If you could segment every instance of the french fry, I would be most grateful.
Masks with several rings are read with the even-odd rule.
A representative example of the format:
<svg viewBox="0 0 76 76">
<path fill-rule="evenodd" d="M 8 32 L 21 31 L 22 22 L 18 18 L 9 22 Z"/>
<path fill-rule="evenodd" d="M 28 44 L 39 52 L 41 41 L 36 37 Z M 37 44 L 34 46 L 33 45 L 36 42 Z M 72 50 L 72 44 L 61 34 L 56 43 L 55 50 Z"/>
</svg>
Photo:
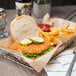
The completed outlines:
<svg viewBox="0 0 76 76">
<path fill-rule="evenodd" d="M 61 29 L 56 27 L 54 29 L 54 27 L 50 29 L 52 33 L 53 32 L 57 32 L 58 30 L 58 32 L 62 30 Z"/>
<path fill-rule="evenodd" d="M 71 34 L 67 33 L 63 34 L 65 33 L 63 33 L 58 36 L 70 36 L 74 35 L 70 33 Z"/>
<path fill-rule="evenodd" d="M 44 38 L 43 37 L 41 33 L 40 34 L 39 33 L 40 37 Z"/>
<path fill-rule="evenodd" d="M 49 36 L 46 34 L 38 27 L 39 32 L 48 39 L 50 40 Z"/>
<path fill-rule="evenodd" d="M 55 43 L 51 42 L 51 46 L 55 45 L 53 44 Z"/>
<path fill-rule="evenodd" d="M 66 25 L 62 28 L 67 29 L 70 25 L 70 23 L 66 23 Z"/>
<path fill-rule="evenodd" d="M 62 36 L 67 34 L 69 33 L 63 32 L 59 32 L 59 36 Z"/>
<path fill-rule="evenodd" d="M 53 41 L 55 37 L 56 36 L 50 36 L 52 35 L 49 36 L 51 41 Z"/>
<path fill-rule="evenodd" d="M 74 28 L 76 31 L 76 24 L 74 24 Z"/>
<path fill-rule="evenodd" d="M 51 42 L 52 47 L 53 45 L 57 45 L 57 39 L 52 41 Z"/>
<path fill-rule="evenodd" d="M 59 34 L 58 30 L 57 32 L 48 32 L 50 33 L 44 32 L 48 35 L 54 35 L 54 36 Z"/>
<path fill-rule="evenodd" d="M 62 29 L 62 32 L 74 33 L 76 33 L 76 30 L 74 29 Z"/>
<path fill-rule="evenodd" d="M 59 37 L 62 36 L 73 36 L 74 34 L 75 32 L 76 34 L 76 24 L 75 24 L 73 29 L 68 29 L 68 28 L 70 25 L 70 23 L 67 23 L 63 28 L 59 28 L 55 26 L 54 26 L 50 28 L 50 32 L 45 32 L 43 31 L 39 28 L 38 27 L 40 34 L 41 32 L 40 37 L 44 36 L 45 37 L 51 41 L 51 46 L 57 45 L 58 41 L 57 43 Z"/>
</svg>

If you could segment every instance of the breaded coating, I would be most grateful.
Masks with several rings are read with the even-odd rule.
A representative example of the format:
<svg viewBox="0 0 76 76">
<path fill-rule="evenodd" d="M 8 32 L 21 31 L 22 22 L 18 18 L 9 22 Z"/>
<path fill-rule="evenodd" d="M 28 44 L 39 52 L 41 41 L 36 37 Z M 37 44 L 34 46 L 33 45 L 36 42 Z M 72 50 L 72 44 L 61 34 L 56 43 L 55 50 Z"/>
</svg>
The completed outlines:
<svg viewBox="0 0 76 76">
<path fill-rule="evenodd" d="M 45 39 L 44 38 L 44 43 L 40 44 L 32 44 L 25 46 L 21 45 L 19 42 L 15 42 L 11 47 L 10 49 L 17 51 L 18 50 L 22 50 L 22 52 L 30 54 L 39 54 L 45 51 L 51 46 L 50 41 L 51 40 Z"/>
</svg>

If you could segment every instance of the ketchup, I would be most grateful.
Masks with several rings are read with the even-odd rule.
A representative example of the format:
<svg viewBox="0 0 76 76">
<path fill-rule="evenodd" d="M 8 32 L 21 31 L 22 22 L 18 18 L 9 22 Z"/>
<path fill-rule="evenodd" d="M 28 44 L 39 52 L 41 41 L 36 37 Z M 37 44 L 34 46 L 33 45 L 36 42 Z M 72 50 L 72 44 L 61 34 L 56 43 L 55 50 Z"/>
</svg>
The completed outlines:
<svg viewBox="0 0 76 76">
<path fill-rule="evenodd" d="M 51 32 L 50 27 L 52 27 L 52 25 L 46 24 L 39 24 L 38 26 L 45 32 L 50 32 L 50 30 Z"/>
</svg>

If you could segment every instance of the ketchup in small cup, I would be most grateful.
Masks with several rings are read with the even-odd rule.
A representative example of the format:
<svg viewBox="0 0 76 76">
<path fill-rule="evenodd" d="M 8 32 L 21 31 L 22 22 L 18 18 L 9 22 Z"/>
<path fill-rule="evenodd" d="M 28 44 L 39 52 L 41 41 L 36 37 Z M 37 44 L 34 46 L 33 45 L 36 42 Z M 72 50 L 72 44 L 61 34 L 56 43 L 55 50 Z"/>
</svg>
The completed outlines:
<svg viewBox="0 0 76 76">
<path fill-rule="evenodd" d="M 50 28 L 54 25 L 44 24 L 39 24 L 38 26 L 45 32 L 50 32 L 51 31 Z"/>
</svg>

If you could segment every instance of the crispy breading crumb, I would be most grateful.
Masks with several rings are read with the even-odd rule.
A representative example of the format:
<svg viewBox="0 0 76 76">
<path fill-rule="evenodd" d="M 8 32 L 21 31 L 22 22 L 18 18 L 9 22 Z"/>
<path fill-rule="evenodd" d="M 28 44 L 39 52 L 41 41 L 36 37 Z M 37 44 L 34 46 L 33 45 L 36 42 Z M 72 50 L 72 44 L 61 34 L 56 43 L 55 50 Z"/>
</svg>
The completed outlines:
<svg viewBox="0 0 76 76">
<path fill-rule="evenodd" d="M 27 46 L 22 46 L 19 42 L 15 42 L 11 47 L 11 49 L 16 51 L 20 49 L 21 50 L 25 53 L 34 54 L 39 54 L 47 50 L 51 45 L 50 40 L 46 39 L 44 39 L 44 43 L 40 44 L 31 44 Z"/>
</svg>

